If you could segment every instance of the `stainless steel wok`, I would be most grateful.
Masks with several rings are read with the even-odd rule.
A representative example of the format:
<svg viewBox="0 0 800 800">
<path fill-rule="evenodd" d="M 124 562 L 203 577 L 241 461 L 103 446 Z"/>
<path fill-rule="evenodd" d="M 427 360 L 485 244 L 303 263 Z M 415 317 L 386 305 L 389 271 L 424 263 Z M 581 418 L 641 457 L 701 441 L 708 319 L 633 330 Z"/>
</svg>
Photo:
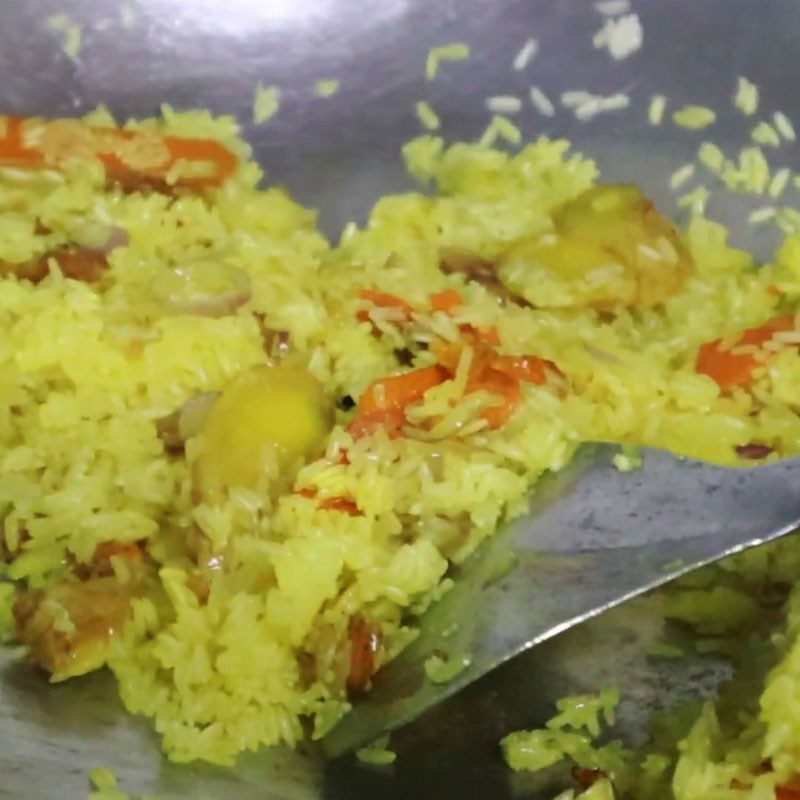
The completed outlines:
<svg viewBox="0 0 800 800">
<path fill-rule="evenodd" d="M 550 120 L 528 108 L 518 119 L 527 136 L 565 136 L 598 160 L 609 179 L 637 181 L 666 211 L 675 210 L 666 183 L 671 170 L 690 159 L 703 136 L 646 124 L 649 96 L 663 92 L 674 103 L 707 103 L 722 112 L 713 136 L 740 140 L 747 124 L 729 108 L 736 77 L 743 73 L 761 86 L 762 104 L 800 118 L 800 98 L 795 83 L 800 54 L 800 6 L 792 0 L 631 0 L 644 23 L 644 50 L 619 64 L 591 45 L 603 19 L 586 0 L 68 0 L 0 0 L 0 112 L 71 116 L 103 102 L 120 117 L 150 115 L 165 101 L 179 107 L 202 106 L 239 117 L 270 182 L 285 184 L 299 201 L 320 209 L 322 227 L 333 237 L 351 218 L 360 221 L 379 194 L 410 187 L 397 155 L 401 144 L 418 131 L 412 104 L 427 98 L 442 116 L 445 136 L 473 138 L 489 121 L 484 99 L 494 94 L 522 94 L 535 82 L 555 98 L 568 89 L 631 93 L 633 107 L 581 124 L 563 110 Z M 116 771 L 125 791 L 167 798 L 256 799 L 286 798 L 479 800 L 549 796 L 547 782 L 558 778 L 515 776 L 503 766 L 497 743 L 508 730 L 543 722 L 559 695 L 613 685 L 625 687 L 618 733 L 635 742 L 650 711 L 712 690 L 726 667 L 712 658 L 660 661 L 644 654 L 660 623 L 647 599 L 608 614 L 522 656 L 404 730 L 394 741 L 400 757 L 392 767 L 374 770 L 349 759 L 324 764 L 312 747 L 297 753 L 271 752 L 243 757 L 232 772 L 205 766 L 178 767 L 163 760 L 149 722 L 125 715 L 106 674 L 51 687 L 42 676 L 0 654 L 0 799 L 85 798 L 88 770 L 102 765 Z M 732 225 L 737 242 L 764 254 L 772 242 L 741 225 L 748 208 L 744 202 L 717 198 L 710 214 Z M 429 47 L 455 41 L 469 42 L 474 56 L 468 62 L 446 66 L 434 84 L 424 80 L 424 60 Z M 281 114 L 264 126 L 251 125 L 253 89 L 258 81 L 283 87 Z M 79 58 L 72 60 L 60 50 L 61 33 L 46 22 L 54 14 L 67 14 L 84 32 Z M 511 70 L 513 56 L 531 35 L 541 42 L 541 52 L 522 74 Z M 341 80 L 340 94 L 326 101 L 313 96 L 314 82 L 331 77 Z"/>
</svg>

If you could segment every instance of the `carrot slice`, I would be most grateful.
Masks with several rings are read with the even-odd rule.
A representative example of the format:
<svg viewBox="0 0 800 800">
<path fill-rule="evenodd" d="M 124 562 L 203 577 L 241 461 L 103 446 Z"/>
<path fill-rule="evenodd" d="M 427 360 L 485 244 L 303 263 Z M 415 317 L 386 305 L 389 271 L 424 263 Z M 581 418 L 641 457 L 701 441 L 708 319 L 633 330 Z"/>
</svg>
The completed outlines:
<svg viewBox="0 0 800 800">
<path fill-rule="evenodd" d="M 432 311 L 441 311 L 449 314 L 454 309 L 462 304 L 461 294 L 457 290 L 449 289 L 430 295 L 430 303 Z"/>
<path fill-rule="evenodd" d="M 778 786 L 775 790 L 775 800 L 800 800 L 800 787 L 794 786 Z"/>
<path fill-rule="evenodd" d="M 552 361 L 535 356 L 526 355 L 520 356 L 501 356 L 496 357 L 491 363 L 492 368 L 522 381 L 541 385 L 545 383 L 549 372 L 560 374 L 559 370 Z"/>
<path fill-rule="evenodd" d="M 371 384 L 365 391 L 360 399 L 359 406 L 359 413 L 368 413 L 390 409 L 403 409 L 412 404 L 420 401 L 428 390 L 444 382 L 449 376 L 448 371 L 441 366 L 434 365 L 383 379 Z"/>
<path fill-rule="evenodd" d="M 379 429 L 383 429 L 391 440 L 400 437 L 407 422 L 404 409 L 384 409 L 365 413 L 358 413 L 348 426 L 348 431 L 355 440 L 374 433 Z"/>
<path fill-rule="evenodd" d="M 324 510 L 338 511 L 353 516 L 360 516 L 361 512 L 355 502 L 345 497 L 332 497 L 322 499 L 317 503 L 317 507 Z M 304 497 L 311 499 L 317 497 L 317 492 L 309 488 L 298 490 L 296 493 Z"/>
<path fill-rule="evenodd" d="M 176 185 L 191 187 L 219 186 L 236 171 L 238 160 L 223 144 L 212 140 L 161 135 L 156 133 L 89 126 L 77 120 L 47 120 L 4 117 L 0 126 L 0 166 L 35 169 L 50 166 L 55 167 L 72 158 L 95 157 L 102 162 L 110 179 L 123 178 L 136 174 L 153 179 L 163 179 L 180 162 L 209 165 L 207 174 L 187 175 L 176 179 Z M 57 146 L 44 144 L 49 138 L 57 141 Z"/>
<path fill-rule="evenodd" d="M 410 319 L 413 312 L 413 307 L 401 298 L 391 294 L 375 290 L 363 290 L 358 292 L 358 297 L 369 302 L 373 305 L 380 308 L 395 308 L 401 310 L 405 319 Z M 369 319 L 369 315 L 367 311 L 361 310 L 357 316 L 360 321 L 365 321 Z"/>
<path fill-rule="evenodd" d="M 481 390 L 503 399 L 501 404 L 488 407 L 481 412 L 480 416 L 487 421 L 491 428 L 499 428 L 507 421 L 521 400 L 521 393 L 519 381 L 516 377 L 495 369 L 490 368 L 485 370 L 473 381 L 468 382 L 466 391 L 471 392 Z"/>
<path fill-rule="evenodd" d="M 779 332 L 793 330 L 795 326 L 795 315 L 786 315 L 772 319 L 763 325 L 745 330 L 730 349 L 723 348 L 719 339 L 703 344 L 698 351 L 695 367 L 698 373 L 708 375 L 723 389 L 746 385 L 752 381 L 754 371 L 760 363 L 752 354 L 732 352 L 739 346 L 750 346 L 761 347 L 775 336 Z"/>
<path fill-rule="evenodd" d="M 443 366 L 435 365 L 379 380 L 369 386 L 360 398 L 357 415 L 347 430 L 357 439 L 368 434 L 383 426 L 391 437 L 399 436 L 405 421 L 405 410 L 408 406 L 420 401 L 428 390 L 442 383 L 449 378 L 449 373 Z"/>
</svg>

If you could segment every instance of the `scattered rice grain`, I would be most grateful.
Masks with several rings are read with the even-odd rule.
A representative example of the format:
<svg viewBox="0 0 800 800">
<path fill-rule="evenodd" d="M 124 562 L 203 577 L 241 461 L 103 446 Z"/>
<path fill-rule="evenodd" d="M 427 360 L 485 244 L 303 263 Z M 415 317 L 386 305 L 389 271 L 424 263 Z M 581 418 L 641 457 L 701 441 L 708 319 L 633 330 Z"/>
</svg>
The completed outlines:
<svg viewBox="0 0 800 800">
<path fill-rule="evenodd" d="M 50 30 L 61 34 L 63 38 L 61 48 L 64 53 L 73 60 L 77 60 L 82 42 L 82 32 L 80 27 L 66 14 L 57 14 L 48 18 L 47 23 Z"/>
<path fill-rule="evenodd" d="M 255 90 L 253 104 L 253 122 L 256 124 L 263 124 L 273 117 L 278 112 L 280 105 L 280 88 L 273 86 L 265 87 L 259 82 Z"/>
<path fill-rule="evenodd" d="M 440 62 L 445 61 L 460 61 L 468 59 L 470 55 L 470 50 L 469 46 L 463 43 L 453 43 L 432 48 L 427 55 L 425 72 L 428 80 L 433 80 L 436 76 L 438 72 Z"/>
<path fill-rule="evenodd" d="M 697 130 L 705 128 L 714 123 L 716 119 L 716 115 L 714 111 L 706 107 L 695 105 L 687 105 L 673 113 L 673 121 L 677 126 L 691 130 Z"/>
<path fill-rule="evenodd" d="M 479 144 L 486 147 L 490 146 L 499 140 L 504 140 L 509 143 L 514 144 L 519 144 L 523 138 L 520 129 L 508 119 L 499 115 L 495 115 L 490 122 L 480 139 Z"/>
<path fill-rule="evenodd" d="M 519 98 L 514 96 L 505 95 L 503 96 L 494 96 L 487 99 L 486 104 L 488 110 L 495 114 L 514 114 L 519 113 L 522 107 L 522 102 Z"/>
<path fill-rule="evenodd" d="M 693 216 L 702 216 L 705 212 L 706 207 L 710 196 L 709 190 L 704 186 L 700 186 L 689 192 L 678 199 L 678 206 L 681 208 L 688 208 Z"/>
<path fill-rule="evenodd" d="M 421 101 L 416 104 L 416 114 L 422 126 L 428 130 L 437 130 L 440 126 L 440 121 L 439 117 L 429 103 L 425 101 Z"/>
<path fill-rule="evenodd" d="M 781 144 L 781 138 L 776 129 L 772 127 L 769 123 L 761 121 L 751 130 L 751 138 L 756 144 L 778 148 Z"/>
<path fill-rule="evenodd" d="M 512 66 L 515 71 L 523 71 L 537 54 L 539 49 L 539 42 L 534 38 L 529 38 L 514 58 Z"/>
<path fill-rule="evenodd" d="M 793 124 L 786 114 L 780 111 L 774 113 L 773 118 L 774 126 L 783 138 L 787 141 L 793 142 L 796 141 L 796 132 Z"/>
<path fill-rule="evenodd" d="M 787 168 L 782 168 L 775 173 L 769 184 L 767 192 L 771 197 L 776 198 L 780 196 L 787 186 L 791 175 L 791 170 Z"/>
<path fill-rule="evenodd" d="M 651 125 L 660 125 L 663 119 L 666 107 L 666 97 L 663 95 L 654 95 L 651 99 L 648 111 L 648 120 Z"/>
<path fill-rule="evenodd" d="M 543 115 L 551 118 L 555 114 L 555 109 L 552 102 L 542 89 L 533 85 L 529 90 L 529 94 L 532 105 Z"/>
<path fill-rule="evenodd" d="M 316 82 L 314 89 L 315 95 L 321 98 L 330 98 L 338 92 L 340 85 L 339 79 L 323 79 Z"/>
<path fill-rule="evenodd" d="M 689 163 L 676 170 L 672 175 L 670 179 L 670 186 L 673 190 L 679 188 L 687 182 L 693 175 L 695 171 L 695 168 L 694 164 Z"/>
<path fill-rule="evenodd" d="M 600 2 L 596 2 L 594 6 L 597 12 L 604 16 L 617 16 L 627 13 L 631 8 L 629 0 L 600 0 Z"/>
<path fill-rule="evenodd" d="M 719 174 L 725 162 L 725 156 L 721 149 L 715 144 L 711 142 L 703 142 L 698 149 L 698 159 L 702 165 L 715 174 Z"/>
<path fill-rule="evenodd" d="M 593 46 L 597 49 L 607 49 L 612 58 L 616 60 L 625 59 L 640 49 L 643 43 L 643 30 L 637 14 L 633 13 L 618 17 L 607 19 L 602 27 L 593 38 Z"/>
<path fill-rule="evenodd" d="M 775 218 L 777 209 L 773 206 L 753 210 L 748 217 L 748 223 L 755 225 L 761 224 Z"/>
<path fill-rule="evenodd" d="M 756 85 L 743 76 L 740 76 L 737 81 L 737 88 L 733 103 L 735 107 L 745 115 L 750 116 L 754 114 L 757 110 L 759 102 L 759 92 Z"/>
</svg>

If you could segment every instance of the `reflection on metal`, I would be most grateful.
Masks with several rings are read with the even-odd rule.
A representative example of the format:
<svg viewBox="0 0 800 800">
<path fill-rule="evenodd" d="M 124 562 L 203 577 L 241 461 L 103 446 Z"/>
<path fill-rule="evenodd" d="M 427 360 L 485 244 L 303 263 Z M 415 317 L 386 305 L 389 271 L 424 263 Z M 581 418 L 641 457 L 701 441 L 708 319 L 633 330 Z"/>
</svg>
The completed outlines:
<svg viewBox="0 0 800 800">
<path fill-rule="evenodd" d="M 599 446 L 580 459 L 533 497 L 533 512 L 490 541 L 465 567 L 455 586 L 424 620 L 421 634 L 403 654 L 376 676 L 374 689 L 326 738 L 323 745 L 334 756 L 364 745 L 383 732 L 404 724 L 521 652 L 692 569 L 738 551 L 782 536 L 800 526 L 800 458 L 749 469 L 724 469 L 688 460 L 677 461 L 665 452 L 644 450 L 644 466 L 633 473 L 620 473 L 611 465 L 612 446 Z M 440 685 L 425 679 L 424 661 L 435 651 L 454 657 L 465 652 L 471 656 L 471 665 L 448 684 Z M 518 557 L 515 568 L 496 580 L 497 562 L 507 562 L 510 549 Z M 443 631 L 458 621 L 458 633 L 444 638 Z"/>
</svg>

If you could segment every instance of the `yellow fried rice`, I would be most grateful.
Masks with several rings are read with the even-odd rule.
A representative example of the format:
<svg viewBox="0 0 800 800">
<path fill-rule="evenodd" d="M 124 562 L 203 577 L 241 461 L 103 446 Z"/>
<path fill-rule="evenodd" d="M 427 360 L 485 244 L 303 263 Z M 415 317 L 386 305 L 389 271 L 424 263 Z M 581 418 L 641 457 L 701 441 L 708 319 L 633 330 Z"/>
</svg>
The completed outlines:
<svg viewBox="0 0 800 800">
<path fill-rule="evenodd" d="M 788 239 L 774 262 L 758 269 L 749 255 L 728 245 L 723 227 L 696 216 L 682 235 L 694 267 L 681 289 L 651 308 L 619 308 L 611 315 L 589 305 L 537 304 L 548 276 L 527 274 L 510 264 L 499 278 L 527 302 L 501 304 L 489 287 L 441 267 L 443 254 L 456 249 L 492 263 L 519 240 L 551 231 L 553 212 L 597 182 L 597 167 L 562 141 L 538 140 L 512 155 L 476 144 L 446 144 L 426 136 L 407 145 L 404 156 L 425 190 L 380 199 L 363 229 L 351 225 L 333 247 L 315 229 L 315 215 L 278 190 L 258 188 L 261 173 L 230 119 L 164 109 L 162 119 L 138 123 L 148 129 L 220 140 L 242 160 L 236 176 L 203 197 L 108 190 L 101 166 L 84 163 L 61 174 L 5 170 L 0 176 L 0 261 L 21 262 L 46 252 L 49 236 L 76 236 L 87 220 L 127 232 L 126 244 L 111 251 L 102 289 L 63 277 L 56 266 L 39 285 L 5 276 L 0 291 L 0 507 L 5 564 L 0 569 L 0 621 L 11 630 L 15 595 L 69 582 L 104 542 L 144 543 L 156 577 L 146 593 L 137 593 L 106 658 L 127 710 L 151 718 L 170 759 L 231 764 L 239 752 L 301 740 L 307 721 L 313 736 L 320 737 L 348 708 L 346 648 L 351 620 L 364 617 L 381 632 L 380 664 L 412 640 L 416 616 L 447 587 L 447 572 L 506 520 L 526 512 L 528 494 L 542 473 L 563 467 L 583 441 L 657 447 L 723 464 L 742 464 L 736 449 L 759 441 L 776 455 L 800 450 L 800 416 L 795 412 L 800 360 L 792 346 L 776 351 L 750 390 L 725 391 L 694 367 L 699 347 L 795 310 L 800 291 L 800 239 Z M 383 429 L 357 439 L 347 428 L 353 412 L 342 405 L 320 453 L 294 472 L 266 461 L 256 487 L 234 489 L 212 502 L 193 493 L 193 446 L 176 458 L 159 437 L 159 422 L 199 393 L 225 392 L 243 372 L 268 360 L 259 319 L 287 334 L 295 356 L 333 398 L 358 398 L 376 380 L 436 362 L 426 342 L 457 341 L 463 328 L 496 331 L 501 355 L 535 354 L 556 364 L 568 383 L 524 384 L 519 405 L 505 424 L 491 429 L 480 418 L 487 398 L 467 392 L 458 375 L 431 390 L 407 414 L 418 433 L 392 438 Z M 248 274 L 253 289 L 248 302 L 225 316 L 173 313 L 154 301 L 154 288 L 165 269 L 199 259 L 223 261 Z M 784 781 L 800 768 L 795 596 L 781 659 L 764 689 L 754 752 L 772 760 Z M 189 540 L 199 535 L 219 562 L 202 597 L 191 587 L 195 554 Z M 414 309 L 410 334 L 389 308 L 364 311 L 363 290 L 388 291 Z M 462 301 L 452 313 L 430 310 L 430 296 L 446 290 L 457 290 Z M 358 513 L 343 513 L 323 501 L 347 496 Z M 130 580 L 122 560 L 112 560 L 116 581 Z M 70 616 L 54 614 L 55 624 L 70 632 Z M 686 799 L 728 795 L 682 792 Z M 697 756 L 709 771 L 716 755 Z M 111 124 L 100 111 L 89 122 Z"/>
</svg>

